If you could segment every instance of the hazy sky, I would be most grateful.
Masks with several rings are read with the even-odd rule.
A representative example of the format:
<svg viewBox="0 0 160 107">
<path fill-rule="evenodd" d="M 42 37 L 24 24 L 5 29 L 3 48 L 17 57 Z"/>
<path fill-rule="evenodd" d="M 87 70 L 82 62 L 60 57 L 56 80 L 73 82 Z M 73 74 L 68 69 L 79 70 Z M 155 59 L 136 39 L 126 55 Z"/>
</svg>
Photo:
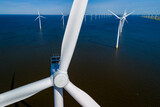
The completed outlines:
<svg viewBox="0 0 160 107">
<path fill-rule="evenodd" d="M 63 11 L 65 14 L 69 14 L 69 12 L 73 2 L 73 0 L 0 0 L 0 14 L 37 14 L 37 9 L 39 10 L 41 14 L 60 14 L 59 10 Z M 111 14 L 106 10 L 108 9 L 112 10 L 116 13 L 121 13 L 126 9 L 128 12 L 135 11 L 135 14 L 147 14 L 156 13 L 160 14 L 160 0 L 89 0 L 88 5 L 87 12 L 85 13 L 90 14 Z"/>
</svg>

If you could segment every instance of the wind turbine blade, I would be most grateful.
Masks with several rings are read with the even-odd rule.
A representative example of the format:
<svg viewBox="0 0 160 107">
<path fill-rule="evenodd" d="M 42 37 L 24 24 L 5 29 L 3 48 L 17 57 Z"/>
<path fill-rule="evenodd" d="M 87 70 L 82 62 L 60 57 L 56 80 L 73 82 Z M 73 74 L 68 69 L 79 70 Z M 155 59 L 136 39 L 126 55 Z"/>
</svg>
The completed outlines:
<svg viewBox="0 0 160 107">
<path fill-rule="evenodd" d="M 88 1 L 89 0 L 74 0 L 73 3 L 72 7 L 68 21 L 68 25 L 67 23 L 66 29 L 63 40 L 61 49 L 61 53 L 60 64 L 59 70 L 62 71 L 67 72 L 68 67 L 70 63 L 77 41 L 78 37 L 82 23 L 86 9 Z"/>
<path fill-rule="evenodd" d="M 118 16 L 113 12 L 109 10 L 108 11 L 118 18 L 119 19 L 121 18 Z"/>
<path fill-rule="evenodd" d="M 46 17 L 42 16 L 39 17 L 46 19 Z"/>
<path fill-rule="evenodd" d="M 52 86 L 53 86 L 52 81 L 50 77 L 43 79 L 23 86 L 12 90 L 4 93 L 0 94 L 0 107 L 6 106 L 22 100 L 32 96 L 33 95 L 43 90 Z"/>
<path fill-rule="evenodd" d="M 69 82 L 64 88 L 79 104 L 84 107 L 100 107 L 100 105 L 99 105 L 86 93 L 77 87 L 69 81 Z"/>
<path fill-rule="evenodd" d="M 126 17 L 133 13 L 134 13 L 134 11 L 130 13 L 125 16 Z"/>
<path fill-rule="evenodd" d="M 63 88 L 58 88 L 54 86 L 54 90 L 53 88 L 54 92 L 54 107 L 64 107 L 63 98 Z"/>
<path fill-rule="evenodd" d="M 125 17 L 125 21 L 128 23 L 127 19 Z"/>
<path fill-rule="evenodd" d="M 35 22 L 39 17 L 39 16 L 34 20 Z"/>
<path fill-rule="evenodd" d="M 63 12 L 60 10 L 59 10 L 62 16 L 64 16 Z"/>
</svg>

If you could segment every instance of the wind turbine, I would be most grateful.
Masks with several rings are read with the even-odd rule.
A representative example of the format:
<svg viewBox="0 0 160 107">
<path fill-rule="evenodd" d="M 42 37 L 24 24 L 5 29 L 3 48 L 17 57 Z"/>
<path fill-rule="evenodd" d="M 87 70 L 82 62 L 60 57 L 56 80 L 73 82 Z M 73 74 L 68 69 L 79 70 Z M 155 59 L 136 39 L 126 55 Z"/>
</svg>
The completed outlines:
<svg viewBox="0 0 160 107">
<path fill-rule="evenodd" d="M 69 80 L 68 73 L 67 71 L 73 54 L 77 41 L 82 23 L 86 9 L 88 1 L 89 0 L 74 0 L 66 28 L 64 36 L 62 43 L 61 52 L 60 62 L 58 62 L 58 66 L 57 66 L 53 69 L 51 69 L 51 72 L 54 73 L 50 75 L 52 76 L 46 78 L 29 84 L 12 90 L 4 93 L 0 94 L 0 107 L 3 107 L 22 100 L 32 96 L 41 91 L 47 88 L 54 86 L 54 93 L 55 91 L 54 98 L 54 103 L 55 107 L 63 107 L 63 87 L 81 106 L 86 107 L 100 107 L 89 95 L 77 87 Z"/>
<path fill-rule="evenodd" d="M 101 16 L 99 13 L 99 20 Z"/>
<path fill-rule="evenodd" d="M 64 28 L 64 18 L 65 16 L 63 12 L 61 11 L 60 11 L 62 16 L 61 21 L 62 19 L 63 26 Z"/>
<path fill-rule="evenodd" d="M 87 15 L 85 15 L 85 21 L 86 23 L 86 19 Z"/>
<path fill-rule="evenodd" d="M 47 19 L 45 17 L 40 15 L 39 11 L 37 9 L 38 15 L 38 16 L 35 20 L 35 22 L 38 18 L 39 19 L 39 23 L 40 31 L 42 27 L 41 26 L 41 18 Z"/>
<path fill-rule="evenodd" d="M 108 11 L 118 18 L 120 21 L 119 22 L 118 31 L 117 38 L 116 49 L 118 49 L 119 39 L 119 37 L 122 32 L 122 31 L 124 24 L 125 20 L 128 24 L 128 20 L 127 22 L 126 17 L 133 13 L 134 11 L 128 14 L 127 13 L 125 9 L 124 13 L 122 17 L 120 17 L 113 12 L 109 10 Z"/>
<path fill-rule="evenodd" d="M 157 12 L 158 14 L 157 10 L 155 14 L 155 19 L 157 19 Z"/>
<path fill-rule="evenodd" d="M 92 20 L 92 12 L 90 16 L 91 18 L 91 22 Z"/>
<path fill-rule="evenodd" d="M 95 21 L 97 16 L 95 12 Z"/>
</svg>

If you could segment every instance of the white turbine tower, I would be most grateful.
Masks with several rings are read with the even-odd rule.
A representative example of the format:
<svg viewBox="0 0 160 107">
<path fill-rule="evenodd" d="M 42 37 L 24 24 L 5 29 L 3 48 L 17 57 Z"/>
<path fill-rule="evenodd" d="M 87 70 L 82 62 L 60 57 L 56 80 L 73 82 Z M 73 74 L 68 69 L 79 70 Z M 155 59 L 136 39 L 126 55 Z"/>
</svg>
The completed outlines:
<svg viewBox="0 0 160 107">
<path fill-rule="evenodd" d="M 59 65 L 57 69 L 51 69 L 51 73 L 52 71 L 54 73 L 49 77 L 29 84 L 12 90 L 4 93 L 0 94 L 0 107 L 3 107 L 9 105 L 27 98 L 32 96 L 37 93 L 47 88 L 54 86 L 54 93 L 55 91 L 54 98 L 55 96 L 54 101 L 55 107 L 63 107 L 63 87 L 81 106 L 86 107 L 100 107 L 89 95 L 77 87 L 69 80 L 68 73 L 67 71 L 73 54 L 77 41 L 81 27 L 85 12 L 87 6 L 88 0 L 74 0 L 66 28 L 62 44 L 61 50 L 61 54 L 60 61 L 58 64 Z"/>
<path fill-rule="evenodd" d="M 40 31 L 42 27 L 41 26 L 41 18 L 47 19 L 45 17 L 40 15 L 39 11 L 37 9 L 38 15 L 38 16 L 35 20 L 35 22 L 38 18 L 39 19 L 39 23 Z"/>
<path fill-rule="evenodd" d="M 120 21 L 119 22 L 118 31 L 117 38 L 116 49 L 118 49 L 119 39 L 119 37 L 122 32 L 122 31 L 124 24 L 125 20 L 128 24 L 128 20 L 127 22 L 126 17 L 133 13 L 134 12 L 132 12 L 128 14 L 127 15 L 126 10 L 124 13 L 122 17 L 120 17 L 111 11 L 109 9 L 108 11 L 118 18 Z"/>
</svg>

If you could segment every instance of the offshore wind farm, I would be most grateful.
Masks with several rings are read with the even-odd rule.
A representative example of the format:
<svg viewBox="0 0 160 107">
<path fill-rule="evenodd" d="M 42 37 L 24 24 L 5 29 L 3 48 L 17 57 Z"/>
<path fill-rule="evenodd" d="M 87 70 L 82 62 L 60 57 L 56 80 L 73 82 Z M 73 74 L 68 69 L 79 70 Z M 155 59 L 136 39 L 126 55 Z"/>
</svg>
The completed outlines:
<svg viewBox="0 0 160 107">
<path fill-rule="evenodd" d="M 58 14 L 52 15 L 46 15 L 43 10 L 38 10 L 38 18 L 37 13 L 28 15 L 4 15 L 0 15 L 0 69 L 1 67 L 0 76 L 0 105 L 4 103 L 3 98 L 4 94 L 3 93 L 34 82 L 50 76 L 59 70 L 66 71 L 67 67 L 69 81 L 63 81 L 62 79 L 60 83 L 55 82 L 58 74 L 53 75 L 54 87 L 49 88 L 38 93 L 32 96 L 23 100 L 8 106 L 9 107 L 57 107 L 63 106 L 68 107 L 79 107 L 88 104 L 96 107 L 100 106 L 104 107 L 108 106 L 115 107 L 134 106 L 132 107 L 139 106 L 143 107 L 146 106 L 160 106 L 160 84 L 160 70 L 159 66 L 160 60 L 160 21 L 150 19 L 158 19 L 159 14 L 147 15 L 149 14 L 141 15 L 137 14 L 137 10 L 132 15 L 132 10 L 123 9 L 122 13 L 108 7 L 104 12 L 95 12 L 88 9 L 84 12 L 86 6 L 79 5 L 83 7 L 79 10 L 75 8 L 72 12 L 66 12 L 62 9 L 57 8 Z M 53 82 L 47 79 L 45 85 L 52 83 Z M 119 41 L 118 50 L 116 49 L 117 45 L 117 36 Z M 73 31 L 79 29 L 79 35 Z M 22 91 L 16 93 L 20 94 L 20 92 L 25 93 L 25 87 Z M 77 0 L 81 5 L 81 1 L 87 2 L 84 0 Z M 69 82 L 72 81 L 77 87 L 76 89 L 73 84 Z M 46 18 L 46 19 L 41 22 L 41 18 Z M 79 21 L 81 21 L 82 26 L 79 25 Z M 66 78 L 66 75 L 59 75 Z M 62 102 L 62 96 L 63 96 L 64 104 Z M 87 98 L 87 103 L 83 100 Z M 61 92 L 63 87 L 65 91 Z M 56 95 L 57 93 L 61 93 L 61 95 Z M 70 61 L 66 62 L 69 57 Z M 36 90 L 34 87 L 31 91 Z M 15 99 L 10 93 L 10 98 L 13 97 Z M 24 95 L 28 97 L 28 93 Z M 113 12 L 109 11 L 107 10 L 113 10 Z M 35 21 L 34 21 L 36 17 L 37 23 Z M 117 34 L 117 33 L 119 33 L 119 38 Z M 76 39 L 74 35 L 77 35 Z M 76 40 L 77 38 L 77 46 L 76 44 Z M 60 87 L 60 90 L 56 87 Z"/>
</svg>

